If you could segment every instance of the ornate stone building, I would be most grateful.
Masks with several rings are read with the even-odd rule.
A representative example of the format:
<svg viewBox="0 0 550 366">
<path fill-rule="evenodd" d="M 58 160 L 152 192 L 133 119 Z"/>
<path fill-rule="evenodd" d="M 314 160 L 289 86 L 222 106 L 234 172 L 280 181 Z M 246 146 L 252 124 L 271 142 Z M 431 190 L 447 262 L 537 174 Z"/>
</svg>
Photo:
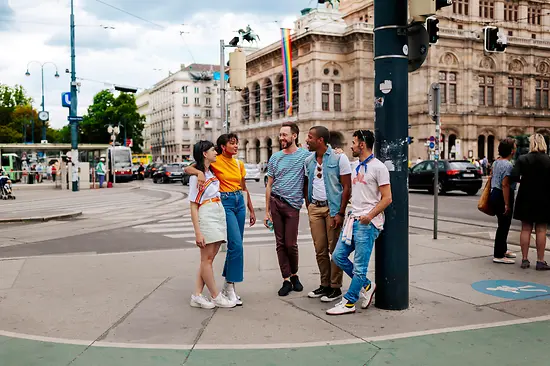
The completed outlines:
<svg viewBox="0 0 550 366">
<path fill-rule="evenodd" d="M 425 143 L 435 132 L 434 124 L 428 116 L 427 95 L 430 84 L 438 80 L 442 86 L 442 154 L 444 158 L 481 157 L 496 158 L 498 140 L 510 135 L 530 134 L 538 132 L 550 137 L 550 1 L 456 0 L 453 6 L 438 11 L 440 41 L 431 47 L 425 64 L 416 72 L 409 74 L 409 116 L 410 134 L 415 140 L 410 146 L 410 156 L 413 161 L 418 157 L 427 158 L 429 153 Z M 293 42 L 294 93 L 293 97 L 294 117 L 284 118 L 284 96 L 280 43 L 275 43 L 247 56 L 248 88 L 231 96 L 230 111 L 231 129 L 241 137 L 241 156 L 250 162 L 265 162 L 278 148 L 278 131 L 282 121 L 291 120 L 297 122 L 301 130 L 300 141 L 304 141 L 308 128 L 314 125 L 324 125 L 331 129 L 333 145 L 348 146 L 353 130 L 374 127 L 373 0 L 341 0 L 340 9 L 322 8 L 307 10 L 295 23 Z M 497 26 L 509 37 L 506 53 L 486 54 L 483 49 L 483 23 Z"/>
</svg>

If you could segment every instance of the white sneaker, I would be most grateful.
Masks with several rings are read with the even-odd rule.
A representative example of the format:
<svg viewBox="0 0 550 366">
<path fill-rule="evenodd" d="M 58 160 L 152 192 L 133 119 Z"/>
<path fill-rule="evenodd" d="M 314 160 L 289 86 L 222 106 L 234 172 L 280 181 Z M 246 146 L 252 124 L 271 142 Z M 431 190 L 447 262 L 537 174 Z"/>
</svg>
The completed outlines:
<svg viewBox="0 0 550 366">
<path fill-rule="evenodd" d="M 515 260 L 513 259 L 507 258 L 509 257 L 505 257 L 503 258 L 493 258 L 493 262 L 495 263 L 504 264 L 514 264 L 515 262 Z"/>
<path fill-rule="evenodd" d="M 354 304 L 350 304 L 347 299 L 343 298 L 341 302 L 340 302 L 334 307 L 326 311 L 326 314 L 331 315 L 340 315 L 352 313 L 355 313 L 356 309 Z"/>
<path fill-rule="evenodd" d="M 190 305 L 191 307 L 207 309 L 212 309 L 216 307 L 216 305 L 205 297 L 205 296 L 201 294 L 201 295 L 198 296 L 194 295 L 191 296 Z"/>
<path fill-rule="evenodd" d="M 223 292 L 226 297 L 233 302 L 238 306 L 242 306 L 243 304 L 240 297 L 236 294 L 234 284 L 229 284 L 226 282 L 224 286 L 224 288 Z"/>
<path fill-rule="evenodd" d="M 361 306 L 362 309 L 366 309 L 371 305 L 374 294 L 376 290 L 376 284 L 375 284 L 371 282 L 367 287 L 368 288 L 362 288 L 360 292 L 360 296 L 363 300 Z"/>
<path fill-rule="evenodd" d="M 213 299 L 213 303 L 218 307 L 223 308 L 232 308 L 236 306 L 236 303 L 227 298 L 221 291 L 215 299 Z"/>
</svg>

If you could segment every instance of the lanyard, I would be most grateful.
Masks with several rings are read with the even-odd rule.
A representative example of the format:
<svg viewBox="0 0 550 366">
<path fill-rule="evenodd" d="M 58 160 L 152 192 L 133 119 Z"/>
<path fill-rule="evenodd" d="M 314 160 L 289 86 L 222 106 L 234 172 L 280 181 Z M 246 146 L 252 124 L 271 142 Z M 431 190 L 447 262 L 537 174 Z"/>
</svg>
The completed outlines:
<svg viewBox="0 0 550 366">
<path fill-rule="evenodd" d="M 361 167 L 362 166 L 364 166 L 365 170 L 365 174 L 367 171 L 367 163 L 373 159 L 374 158 L 374 154 L 371 154 L 370 156 L 363 161 L 359 163 L 359 164 L 356 168 L 356 174 L 358 174 Z"/>
</svg>

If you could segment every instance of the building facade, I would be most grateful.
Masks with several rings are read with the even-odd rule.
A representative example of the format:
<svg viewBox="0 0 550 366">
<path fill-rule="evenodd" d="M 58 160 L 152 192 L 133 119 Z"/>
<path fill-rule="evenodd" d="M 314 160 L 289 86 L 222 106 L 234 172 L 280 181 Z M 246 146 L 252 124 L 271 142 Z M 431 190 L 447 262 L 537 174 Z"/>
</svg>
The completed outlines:
<svg viewBox="0 0 550 366">
<path fill-rule="evenodd" d="M 171 74 L 148 90 L 148 107 L 147 112 L 150 137 L 150 144 L 154 161 L 169 163 L 179 162 L 192 156 L 192 147 L 194 143 L 202 139 L 215 141 L 221 132 L 220 111 L 220 95 L 219 84 L 215 77 L 215 71 L 220 66 L 200 64 L 192 64 L 188 66 L 182 65 L 180 70 Z"/>
<path fill-rule="evenodd" d="M 409 74 L 409 115 L 410 135 L 415 140 L 410 146 L 410 159 L 429 157 L 430 152 L 425 145 L 431 135 L 435 135 L 435 127 L 428 115 L 427 93 L 432 82 L 440 82 L 442 89 L 442 158 L 497 158 L 498 141 L 504 137 L 536 133 L 550 136 L 550 15 L 550 1 L 456 0 L 453 5 L 438 12 L 440 40 L 431 46 L 425 63 L 418 71 Z M 332 131 L 332 145 L 348 147 L 353 130 L 374 127 L 374 84 L 373 37 L 374 13 L 373 0 L 342 0 L 339 9 L 325 8 L 306 10 L 296 22 L 292 39 L 293 49 L 294 116 L 284 117 L 284 92 L 280 43 L 275 43 L 247 56 L 247 88 L 238 93 L 234 92 L 230 106 L 231 130 L 240 134 L 242 155 L 249 162 L 265 162 L 278 147 L 278 131 L 282 121 L 291 120 L 297 122 L 301 130 L 300 141 L 304 143 L 307 130 L 314 125 L 324 125 Z M 495 24 L 509 37 L 506 53 L 486 54 L 483 48 L 483 24 Z"/>
<path fill-rule="evenodd" d="M 143 142 L 143 146 L 141 146 L 143 153 L 147 154 L 151 154 L 152 150 L 151 141 L 151 122 L 150 105 L 149 101 L 150 97 L 148 89 L 136 95 L 136 101 L 137 111 L 140 115 L 145 116 L 144 128 L 142 132 Z"/>
</svg>

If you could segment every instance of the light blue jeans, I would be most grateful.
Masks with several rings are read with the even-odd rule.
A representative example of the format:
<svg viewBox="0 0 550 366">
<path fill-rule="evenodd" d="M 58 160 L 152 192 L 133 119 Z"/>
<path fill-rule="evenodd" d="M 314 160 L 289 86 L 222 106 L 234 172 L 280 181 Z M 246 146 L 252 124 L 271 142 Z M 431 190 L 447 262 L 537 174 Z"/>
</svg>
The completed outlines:
<svg viewBox="0 0 550 366">
<path fill-rule="evenodd" d="M 225 210 L 227 230 L 227 251 L 226 258 L 222 275 L 229 282 L 243 282 L 244 263 L 243 240 L 246 211 L 242 191 L 234 192 L 221 192 L 221 198 L 223 206 Z"/>
<path fill-rule="evenodd" d="M 354 304 L 358 301 L 361 289 L 370 284 L 370 280 L 367 278 L 368 266 L 373 249 L 375 241 L 381 232 L 372 223 L 368 225 L 361 224 L 358 220 L 353 223 L 353 229 L 352 240 L 350 245 L 343 243 L 341 235 L 333 254 L 332 258 L 335 264 L 345 272 L 352 280 L 348 290 L 344 298 Z M 354 259 L 354 263 L 350 262 L 349 255 L 355 250 Z"/>
</svg>

